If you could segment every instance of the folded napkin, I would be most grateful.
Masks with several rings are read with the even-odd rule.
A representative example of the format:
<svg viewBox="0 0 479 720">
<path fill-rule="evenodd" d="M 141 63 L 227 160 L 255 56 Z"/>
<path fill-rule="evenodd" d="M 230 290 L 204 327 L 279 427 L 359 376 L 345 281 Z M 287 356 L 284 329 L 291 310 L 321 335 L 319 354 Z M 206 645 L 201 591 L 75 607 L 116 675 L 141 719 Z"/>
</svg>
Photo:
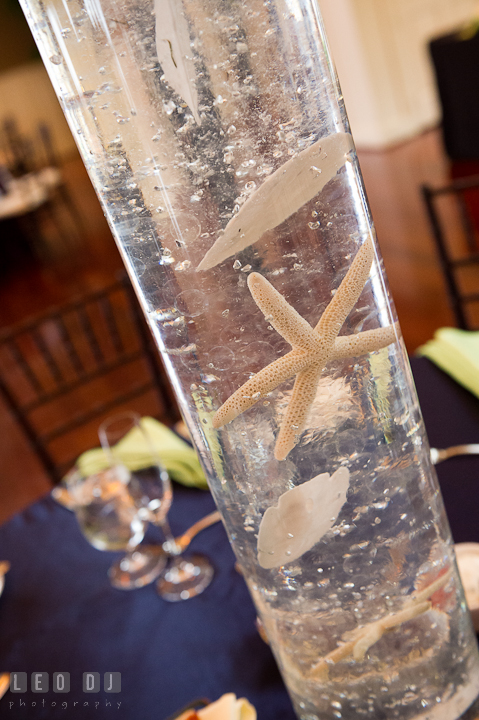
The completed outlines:
<svg viewBox="0 0 479 720">
<path fill-rule="evenodd" d="M 147 467 L 155 461 L 155 452 L 172 479 L 186 486 L 208 489 L 207 483 L 196 453 L 190 446 L 167 427 L 153 418 L 149 417 L 142 417 L 141 423 L 151 441 L 151 447 L 139 428 L 133 428 L 115 447 L 115 456 L 131 470 L 136 470 Z M 80 472 L 85 475 L 92 475 L 100 472 L 108 466 L 109 460 L 103 448 L 94 448 L 83 453 L 77 460 L 77 465 Z"/>
<path fill-rule="evenodd" d="M 462 385 L 479 397 L 479 332 L 475 332 L 446 327 L 436 331 L 433 338 L 415 352 L 430 359 Z"/>
<path fill-rule="evenodd" d="M 244 698 L 237 699 L 235 694 L 231 693 L 227 693 L 222 696 L 216 701 L 197 711 L 187 711 L 178 717 L 177 720 L 256 720 L 257 716 L 255 708 Z"/>
</svg>

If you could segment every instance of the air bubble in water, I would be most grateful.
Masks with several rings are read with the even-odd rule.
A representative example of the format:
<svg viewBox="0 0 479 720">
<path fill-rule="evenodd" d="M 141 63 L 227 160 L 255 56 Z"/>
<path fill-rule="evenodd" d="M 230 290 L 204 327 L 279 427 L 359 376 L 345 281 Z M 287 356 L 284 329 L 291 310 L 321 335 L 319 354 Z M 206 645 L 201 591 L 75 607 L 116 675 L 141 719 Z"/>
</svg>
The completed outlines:
<svg viewBox="0 0 479 720">
<path fill-rule="evenodd" d="M 165 112 L 168 116 L 172 115 L 173 113 L 176 109 L 176 105 L 173 101 L 169 101 L 169 102 L 163 105 Z"/>
<path fill-rule="evenodd" d="M 165 250 L 164 254 L 159 256 L 158 264 L 161 265 L 171 265 L 174 261 L 175 263 L 175 258 L 169 254 L 165 253 L 167 252 Z"/>
<path fill-rule="evenodd" d="M 183 262 L 179 263 L 175 266 L 175 270 L 179 272 L 181 272 L 186 270 L 190 268 L 192 264 L 190 260 L 184 260 Z"/>
<path fill-rule="evenodd" d="M 215 346 L 208 351 L 208 366 L 215 369 L 217 371 L 227 370 L 233 367 L 235 356 L 234 352 L 229 348 L 225 346 Z"/>
<path fill-rule="evenodd" d="M 196 317 L 204 313 L 207 307 L 207 298 L 201 291 L 192 289 L 194 290 L 185 290 L 177 295 L 175 301 L 175 306 L 178 310 L 181 313 L 188 317 Z"/>
</svg>

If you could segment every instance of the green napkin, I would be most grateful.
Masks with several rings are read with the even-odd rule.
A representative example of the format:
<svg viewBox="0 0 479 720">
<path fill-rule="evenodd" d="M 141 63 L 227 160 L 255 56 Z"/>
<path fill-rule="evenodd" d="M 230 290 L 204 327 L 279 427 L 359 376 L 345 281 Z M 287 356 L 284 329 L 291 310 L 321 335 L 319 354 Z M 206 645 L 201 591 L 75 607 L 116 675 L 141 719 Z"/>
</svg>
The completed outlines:
<svg viewBox="0 0 479 720">
<path fill-rule="evenodd" d="M 475 332 L 446 327 L 435 331 L 434 338 L 416 350 L 418 355 L 426 356 L 451 376 L 458 382 L 479 397 L 479 332 Z"/>
<path fill-rule="evenodd" d="M 152 448 L 146 441 L 140 429 L 136 428 L 130 431 L 115 447 L 115 454 L 131 471 L 150 466 L 154 461 L 155 451 L 163 465 L 172 479 L 187 486 L 209 489 L 196 453 L 190 446 L 167 427 L 153 418 L 149 417 L 143 417 L 140 422 L 151 440 Z M 105 451 L 101 448 L 95 448 L 85 452 L 78 458 L 77 463 L 78 468 L 82 474 L 89 475 L 96 474 L 108 466 L 109 462 Z"/>
</svg>

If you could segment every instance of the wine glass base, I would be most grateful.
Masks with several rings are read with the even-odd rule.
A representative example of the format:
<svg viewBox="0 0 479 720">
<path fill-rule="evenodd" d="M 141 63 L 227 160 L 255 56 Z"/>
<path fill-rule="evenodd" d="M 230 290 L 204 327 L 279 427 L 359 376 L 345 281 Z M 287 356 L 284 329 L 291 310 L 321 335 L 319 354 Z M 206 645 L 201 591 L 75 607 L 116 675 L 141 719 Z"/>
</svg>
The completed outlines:
<svg viewBox="0 0 479 720">
<path fill-rule="evenodd" d="M 157 583 L 157 588 L 158 592 L 163 599 L 170 602 L 175 602 L 189 599 L 203 592 L 210 583 L 213 577 L 214 573 L 213 567 L 207 558 L 202 555 L 196 554 L 192 554 L 188 558 L 178 557 L 173 557 L 167 569 L 162 575 Z"/>
<path fill-rule="evenodd" d="M 109 579 L 113 587 L 126 590 L 142 587 L 154 581 L 163 571 L 166 566 L 167 560 L 167 555 L 161 551 L 157 552 L 137 550 L 127 554 L 111 566 L 108 572 Z"/>
</svg>

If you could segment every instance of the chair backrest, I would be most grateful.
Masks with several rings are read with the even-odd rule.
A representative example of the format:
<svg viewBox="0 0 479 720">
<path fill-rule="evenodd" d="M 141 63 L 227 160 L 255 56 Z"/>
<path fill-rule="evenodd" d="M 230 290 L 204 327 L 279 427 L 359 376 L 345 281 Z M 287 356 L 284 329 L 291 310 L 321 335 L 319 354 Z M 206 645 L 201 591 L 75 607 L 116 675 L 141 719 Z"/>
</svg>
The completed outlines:
<svg viewBox="0 0 479 720">
<path fill-rule="evenodd" d="M 152 339 L 127 276 L 101 290 L 89 294 L 0 332 L 0 390 L 53 482 L 58 482 L 82 451 L 98 444 L 97 429 L 100 422 L 116 408 L 133 408 L 144 414 L 154 415 L 167 424 L 171 424 L 179 418 L 179 413 Z"/>
<path fill-rule="evenodd" d="M 428 214 L 440 263 L 457 326 L 462 329 L 473 330 L 479 329 L 479 175 L 456 180 L 443 187 L 422 186 L 422 193 Z"/>
<path fill-rule="evenodd" d="M 50 127 L 44 122 L 38 124 L 38 133 L 43 150 L 43 161 L 42 166 L 57 167 L 60 165 L 54 148 Z"/>
<path fill-rule="evenodd" d="M 30 137 L 22 132 L 16 118 L 11 116 L 3 119 L 0 125 L 0 152 L 3 161 L 13 176 L 17 177 L 49 167 L 58 168 L 59 164 L 54 145 L 51 128 L 45 121 L 40 121 L 35 131 Z"/>
<path fill-rule="evenodd" d="M 1 126 L 0 136 L 1 138 L 0 144 L 5 163 L 13 176 L 21 176 L 35 169 L 35 152 L 34 145 L 31 139 L 25 136 L 20 131 L 15 117 L 5 117 Z"/>
</svg>

